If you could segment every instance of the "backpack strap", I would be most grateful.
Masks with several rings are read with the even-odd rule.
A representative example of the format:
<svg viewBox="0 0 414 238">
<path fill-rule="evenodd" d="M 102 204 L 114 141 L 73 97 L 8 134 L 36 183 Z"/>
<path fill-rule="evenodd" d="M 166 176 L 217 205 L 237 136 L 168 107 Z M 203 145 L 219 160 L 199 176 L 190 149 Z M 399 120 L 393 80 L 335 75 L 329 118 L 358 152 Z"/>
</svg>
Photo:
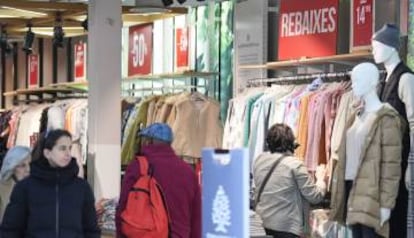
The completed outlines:
<svg viewBox="0 0 414 238">
<path fill-rule="evenodd" d="M 148 175 L 149 165 L 147 158 L 144 156 L 137 156 L 138 164 L 139 162 L 140 171 L 139 171 L 141 176 L 146 175 Z"/>
</svg>

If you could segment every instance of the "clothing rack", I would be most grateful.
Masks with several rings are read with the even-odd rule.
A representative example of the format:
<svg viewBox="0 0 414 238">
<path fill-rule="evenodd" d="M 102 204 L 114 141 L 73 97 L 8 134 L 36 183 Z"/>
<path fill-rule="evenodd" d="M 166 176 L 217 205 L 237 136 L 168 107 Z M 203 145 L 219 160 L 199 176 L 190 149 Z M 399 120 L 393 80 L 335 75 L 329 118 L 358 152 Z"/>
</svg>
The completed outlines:
<svg viewBox="0 0 414 238">
<path fill-rule="evenodd" d="M 319 78 L 324 82 L 335 82 L 347 80 L 350 80 L 351 71 L 345 71 L 343 72 L 320 73 L 310 74 L 302 74 L 291 76 L 285 76 L 273 78 L 260 78 L 252 79 L 248 81 L 248 87 L 255 86 L 261 86 L 269 84 L 302 84 L 311 83 L 314 79 Z M 380 76 L 384 75 L 387 72 L 384 70 L 379 70 Z"/>
<path fill-rule="evenodd" d="M 172 86 L 168 86 L 148 87 L 142 87 L 130 89 L 124 89 L 121 91 L 130 95 L 128 96 L 137 96 L 140 92 L 142 97 L 144 92 L 151 92 L 151 95 L 157 95 L 156 91 L 157 92 L 161 92 L 161 94 L 172 93 L 182 92 L 187 91 L 192 92 L 190 93 L 198 92 L 197 88 L 201 88 L 206 87 L 203 85 L 176 85 Z M 208 94 L 208 89 L 206 89 L 206 94 Z"/>
<path fill-rule="evenodd" d="M 27 99 L 13 99 L 13 103 L 15 104 L 26 103 L 39 103 L 50 102 L 54 102 L 58 100 L 73 99 L 86 99 L 89 97 L 86 95 L 64 95 L 66 96 L 61 96 L 46 98 L 39 98 L 35 99 L 31 98 Z"/>
<path fill-rule="evenodd" d="M 261 86 L 269 84 L 300 84 L 311 83 L 314 79 L 319 78 L 321 78 L 323 82 L 332 82 L 345 80 L 349 80 L 351 71 L 346 71 L 344 72 L 321 73 L 309 74 L 303 74 L 291 76 L 285 76 L 273 78 L 260 78 L 252 79 L 248 81 L 248 86 Z"/>
</svg>

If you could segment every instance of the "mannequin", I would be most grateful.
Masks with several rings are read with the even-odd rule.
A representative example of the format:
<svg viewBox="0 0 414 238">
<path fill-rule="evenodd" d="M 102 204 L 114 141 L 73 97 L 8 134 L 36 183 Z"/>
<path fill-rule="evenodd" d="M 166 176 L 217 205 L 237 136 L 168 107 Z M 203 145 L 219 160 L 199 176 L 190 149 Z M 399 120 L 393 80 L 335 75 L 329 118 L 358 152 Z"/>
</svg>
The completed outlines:
<svg viewBox="0 0 414 238">
<path fill-rule="evenodd" d="M 380 85 L 379 90 L 380 99 L 384 102 L 390 103 L 399 113 L 409 127 L 403 135 L 402 161 L 401 168 L 402 174 L 405 174 L 405 181 L 406 185 L 405 187 L 403 177 L 400 182 L 399 190 L 396 207 L 392 212 L 390 221 L 391 237 L 410 237 L 414 237 L 414 232 L 413 228 L 412 219 L 408 219 L 411 225 L 407 223 L 407 211 L 409 211 L 408 217 L 414 217 L 411 211 L 413 206 L 407 202 L 414 203 L 413 191 L 410 191 L 410 199 L 408 199 L 407 187 L 408 189 L 411 178 L 410 172 L 414 167 L 410 165 L 408 170 L 406 165 L 414 162 L 414 161 L 408 161 L 409 153 L 414 153 L 414 148 L 413 144 L 414 140 L 414 74 L 401 60 L 398 53 L 399 45 L 399 31 L 397 27 L 391 24 L 387 24 L 374 34 L 372 41 L 373 55 L 374 59 L 377 64 L 384 64 L 387 74 L 385 78 L 385 82 Z M 410 230 L 407 236 L 407 226 Z M 410 210 L 407 206 L 411 206 Z"/>
<path fill-rule="evenodd" d="M 356 113 L 347 124 L 347 129 L 342 139 L 338 152 L 338 162 L 334 172 L 332 183 L 331 218 L 339 222 L 349 224 L 352 230 L 353 238 L 389 237 L 388 221 L 396 200 L 401 173 L 400 167 L 401 157 L 400 153 L 402 133 L 402 124 L 397 111 L 388 104 L 380 101 L 376 91 L 379 80 L 379 71 L 373 63 L 362 63 L 354 67 L 351 74 L 353 94 L 363 102 L 364 108 Z"/>
</svg>

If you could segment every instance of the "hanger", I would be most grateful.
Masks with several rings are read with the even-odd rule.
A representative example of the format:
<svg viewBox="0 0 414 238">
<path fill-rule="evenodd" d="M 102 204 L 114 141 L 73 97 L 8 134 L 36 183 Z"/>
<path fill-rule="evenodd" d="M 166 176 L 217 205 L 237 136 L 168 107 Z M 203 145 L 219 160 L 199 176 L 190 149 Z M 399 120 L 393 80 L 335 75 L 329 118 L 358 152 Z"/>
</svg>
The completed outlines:
<svg viewBox="0 0 414 238">
<path fill-rule="evenodd" d="M 190 100 L 195 101 L 203 101 L 203 102 L 207 100 L 207 99 L 204 95 L 197 91 L 193 91 L 192 93 L 191 91 Z"/>
</svg>

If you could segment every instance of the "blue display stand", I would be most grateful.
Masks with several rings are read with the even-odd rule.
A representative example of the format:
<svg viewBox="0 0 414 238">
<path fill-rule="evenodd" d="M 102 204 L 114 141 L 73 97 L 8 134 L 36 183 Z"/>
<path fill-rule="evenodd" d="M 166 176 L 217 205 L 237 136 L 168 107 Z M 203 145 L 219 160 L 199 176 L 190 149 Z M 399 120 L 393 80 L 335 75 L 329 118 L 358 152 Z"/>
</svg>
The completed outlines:
<svg viewBox="0 0 414 238">
<path fill-rule="evenodd" d="M 247 149 L 224 150 L 204 149 L 202 153 L 202 200 L 203 204 L 202 213 L 203 226 L 202 227 L 203 238 L 249 238 L 249 158 Z"/>
</svg>

